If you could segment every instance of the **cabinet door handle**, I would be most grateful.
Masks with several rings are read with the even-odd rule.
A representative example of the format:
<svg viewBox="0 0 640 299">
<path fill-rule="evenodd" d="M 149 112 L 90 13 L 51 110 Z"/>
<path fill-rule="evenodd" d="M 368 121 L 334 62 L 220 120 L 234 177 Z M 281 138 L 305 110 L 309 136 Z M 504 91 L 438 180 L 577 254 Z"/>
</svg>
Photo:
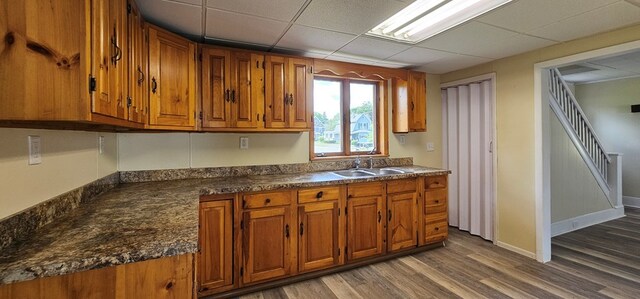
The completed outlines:
<svg viewBox="0 0 640 299">
<path fill-rule="evenodd" d="M 290 100 L 290 105 L 292 105 L 293 107 L 294 103 L 294 99 L 293 94 L 290 94 L 289 98 Z"/>
<path fill-rule="evenodd" d="M 288 223 L 285 227 L 285 234 L 286 238 L 289 238 L 290 236 L 290 231 Z"/>
<path fill-rule="evenodd" d="M 228 88 L 225 93 L 225 99 L 228 103 L 230 100 L 230 91 Z"/>
<path fill-rule="evenodd" d="M 381 213 L 382 212 L 378 211 L 378 222 L 381 222 Z"/>
<path fill-rule="evenodd" d="M 235 98 L 235 90 L 232 90 L 231 93 L 231 102 L 234 103 L 235 103 L 236 99 Z"/>
<path fill-rule="evenodd" d="M 152 77 L 151 84 L 152 89 L 152 93 L 154 93 L 155 95 L 157 88 L 157 82 L 155 78 L 156 77 Z"/>
<path fill-rule="evenodd" d="M 285 106 L 288 105 L 289 100 L 288 99 L 288 94 L 285 94 L 284 97 L 284 102 Z"/>
<path fill-rule="evenodd" d="M 415 105 L 413 101 L 411 101 L 411 110 L 413 111 L 415 109 Z"/>
<path fill-rule="evenodd" d="M 389 222 L 392 218 L 392 211 L 390 210 L 387 212 L 389 213 L 388 216 L 388 220 Z"/>
<path fill-rule="evenodd" d="M 304 229 L 304 225 L 301 221 L 300 226 L 300 235 L 303 235 Z"/>
<path fill-rule="evenodd" d="M 319 191 L 316 195 L 316 198 L 319 199 L 323 197 L 323 191 Z"/>
<path fill-rule="evenodd" d="M 144 82 L 145 78 L 145 74 L 142 71 L 140 66 L 139 65 L 137 70 L 138 72 L 139 77 L 138 75 L 138 81 L 137 79 L 138 85 L 140 85 Z"/>
</svg>

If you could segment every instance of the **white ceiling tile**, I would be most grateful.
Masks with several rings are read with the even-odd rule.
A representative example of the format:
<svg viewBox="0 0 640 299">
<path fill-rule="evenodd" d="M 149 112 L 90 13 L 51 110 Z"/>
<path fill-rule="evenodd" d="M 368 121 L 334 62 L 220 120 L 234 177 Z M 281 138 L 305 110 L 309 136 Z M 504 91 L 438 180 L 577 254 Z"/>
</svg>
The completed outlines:
<svg viewBox="0 0 640 299">
<path fill-rule="evenodd" d="M 309 26 L 353 34 L 361 34 L 371 29 L 409 4 L 407 1 L 404 2 L 392 0 L 353 0 L 349 1 L 339 0 L 313 0 L 296 21 L 296 23 Z"/>
<path fill-rule="evenodd" d="M 498 58 L 499 54 L 495 52 L 504 46 L 502 44 L 516 33 L 489 25 L 472 21 L 444 32 L 417 44 L 417 46 L 446 51 L 455 53 L 473 55 L 494 58 Z"/>
<path fill-rule="evenodd" d="M 339 50 L 338 53 L 343 54 L 361 55 L 379 59 L 384 59 L 406 50 L 410 48 L 410 45 L 380 39 L 371 37 L 360 36 Z"/>
<path fill-rule="evenodd" d="M 374 65 L 381 61 L 375 60 L 364 59 L 358 56 L 348 55 L 333 54 L 327 57 L 325 59 L 345 62 L 362 64 L 369 65 Z"/>
<path fill-rule="evenodd" d="M 150 0 L 138 0 L 137 2 L 144 17 L 154 23 L 176 32 L 200 36 L 202 35 L 202 5 L 201 0 L 198 6 L 182 3 L 181 2 Z"/>
<path fill-rule="evenodd" d="M 382 62 L 376 62 L 375 65 L 377 66 L 391 68 L 402 68 L 412 66 L 409 64 L 405 63 L 401 63 L 385 61 L 380 61 Z"/>
<path fill-rule="evenodd" d="M 273 45 L 285 30 L 289 23 L 274 20 L 213 9 L 207 7 L 206 26 L 206 35 L 208 38 L 229 40 L 256 44 L 269 45 Z"/>
<path fill-rule="evenodd" d="M 302 7 L 306 0 L 272 0 L 266 1 L 244 0 L 206 0 L 207 7 L 230 11 L 283 21 L 290 22 L 296 14 Z M 202 0 L 193 0 L 201 2 L 202 4 Z"/>
<path fill-rule="evenodd" d="M 598 33 L 640 22 L 640 7 L 622 1 L 598 9 L 557 22 L 532 31 L 531 34 L 545 38 L 562 41 L 566 41 Z"/>
<path fill-rule="evenodd" d="M 452 55 L 442 58 L 438 60 L 427 63 L 417 68 L 419 70 L 427 72 L 433 74 L 441 74 L 456 70 L 462 69 L 491 61 L 492 59 L 470 56 L 464 55 L 452 54 Z"/>
<path fill-rule="evenodd" d="M 302 50 L 306 50 L 314 52 L 321 52 L 326 51 L 333 52 L 340 48 L 356 37 L 356 35 L 347 34 L 294 24 L 286 33 L 277 44 L 277 47 Z"/>
<path fill-rule="evenodd" d="M 533 29 L 539 28 L 552 23 L 613 3 L 620 0 L 521 0 L 512 2 L 483 15 L 475 20 L 518 32 L 528 32 Z"/>
<path fill-rule="evenodd" d="M 448 57 L 453 57 L 458 55 L 455 54 L 437 50 L 428 49 L 417 47 L 412 47 L 412 48 L 392 56 L 387 59 L 389 61 L 393 61 L 401 63 L 405 63 L 413 65 L 422 65 L 434 61 Z"/>
</svg>

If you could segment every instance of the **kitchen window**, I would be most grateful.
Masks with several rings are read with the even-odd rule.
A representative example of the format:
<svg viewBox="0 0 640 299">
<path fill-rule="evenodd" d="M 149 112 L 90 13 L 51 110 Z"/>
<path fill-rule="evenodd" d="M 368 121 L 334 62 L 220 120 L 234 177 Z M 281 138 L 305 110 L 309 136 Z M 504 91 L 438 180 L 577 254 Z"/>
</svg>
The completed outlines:
<svg viewBox="0 0 640 299">
<path fill-rule="evenodd" d="M 381 129 L 381 102 L 380 97 L 383 81 L 369 80 L 362 80 L 346 78 L 322 77 L 316 76 L 314 80 L 313 99 L 313 120 L 314 128 L 311 139 L 312 158 L 351 156 L 360 155 L 381 155 L 380 141 L 384 139 Z"/>
</svg>

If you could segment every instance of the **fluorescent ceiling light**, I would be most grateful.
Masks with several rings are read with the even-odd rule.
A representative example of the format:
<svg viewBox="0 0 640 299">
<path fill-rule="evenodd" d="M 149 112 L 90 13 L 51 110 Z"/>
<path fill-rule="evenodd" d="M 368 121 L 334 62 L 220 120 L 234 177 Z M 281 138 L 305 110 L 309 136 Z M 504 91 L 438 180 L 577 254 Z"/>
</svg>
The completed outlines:
<svg viewBox="0 0 640 299">
<path fill-rule="evenodd" d="M 366 34 L 414 44 L 458 25 L 476 17 L 500 6 L 512 1 L 513 0 L 418 0 L 372 29 Z"/>
</svg>

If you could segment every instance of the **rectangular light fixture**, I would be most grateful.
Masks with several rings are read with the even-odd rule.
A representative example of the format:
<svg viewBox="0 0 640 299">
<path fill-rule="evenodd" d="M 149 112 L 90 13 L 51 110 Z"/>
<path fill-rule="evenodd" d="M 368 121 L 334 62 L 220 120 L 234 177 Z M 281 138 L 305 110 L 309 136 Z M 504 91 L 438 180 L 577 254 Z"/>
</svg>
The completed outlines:
<svg viewBox="0 0 640 299">
<path fill-rule="evenodd" d="M 513 0 L 416 0 L 416 1 L 375 27 L 366 34 L 368 35 L 380 37 L 413 44 L 417 43 L 467 21 L 496 8 L 512 1 Z"/>
</svg>

